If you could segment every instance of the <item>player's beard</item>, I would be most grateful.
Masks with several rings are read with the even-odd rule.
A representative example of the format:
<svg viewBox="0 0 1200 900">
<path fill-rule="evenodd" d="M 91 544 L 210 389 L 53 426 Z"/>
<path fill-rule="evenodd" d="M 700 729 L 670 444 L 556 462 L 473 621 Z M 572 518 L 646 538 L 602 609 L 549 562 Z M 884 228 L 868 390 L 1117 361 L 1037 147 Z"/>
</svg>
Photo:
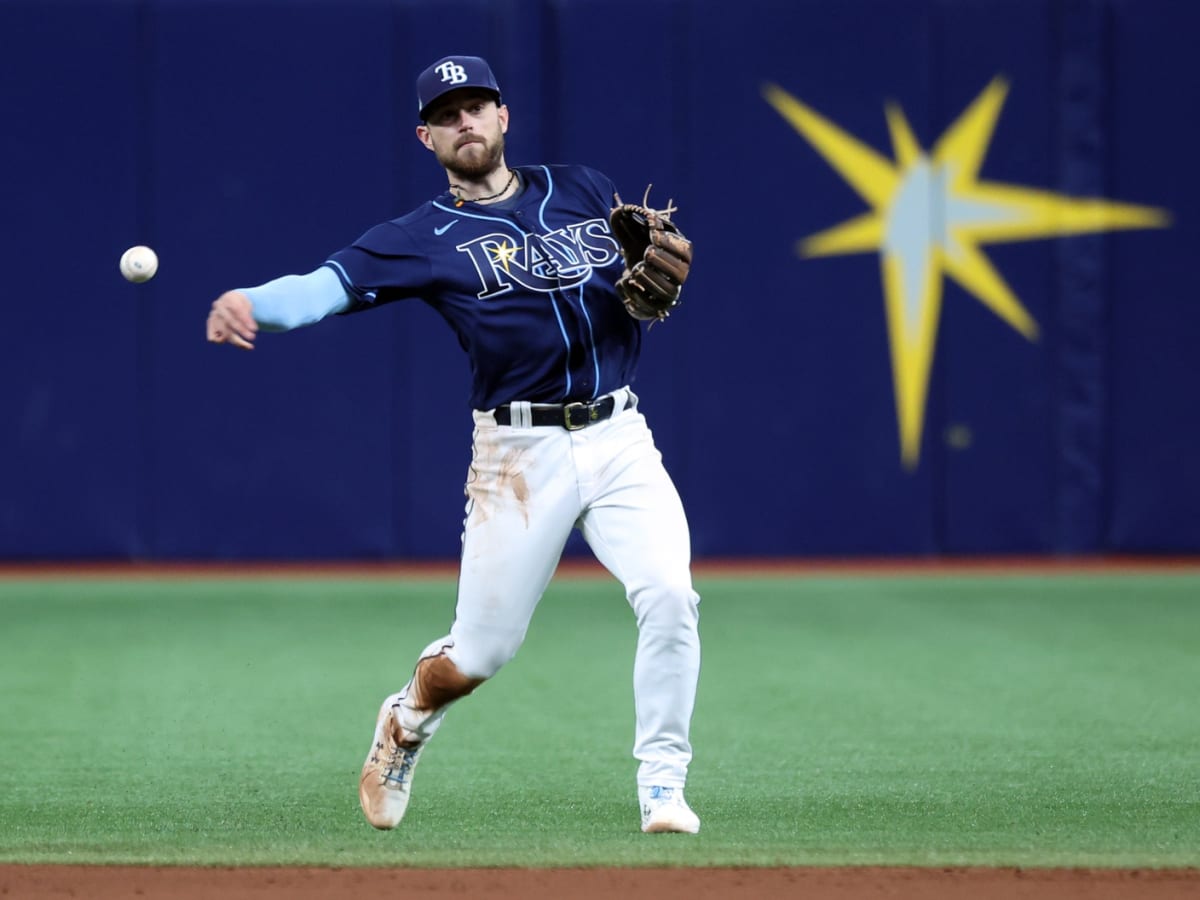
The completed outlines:
<svg viewBox="0 0 1200 900">
<path fill-rule="evenodd" d="M 461 180 L 477 181 L 487 177 L 499 167 L 503 159 L 505 145 L 503 132 L 497 131 L 495 139 L 490 141 L 484 137 L 478 137 L 470 142 L 473 148 L 481 147 L 483 151 L 473 150 L 470 157 L 460 156 L 460 150 L 463 144 L 458 144 L 446 150 L 437 149 L 438 160 L 450 174 Z"/>
</svg>

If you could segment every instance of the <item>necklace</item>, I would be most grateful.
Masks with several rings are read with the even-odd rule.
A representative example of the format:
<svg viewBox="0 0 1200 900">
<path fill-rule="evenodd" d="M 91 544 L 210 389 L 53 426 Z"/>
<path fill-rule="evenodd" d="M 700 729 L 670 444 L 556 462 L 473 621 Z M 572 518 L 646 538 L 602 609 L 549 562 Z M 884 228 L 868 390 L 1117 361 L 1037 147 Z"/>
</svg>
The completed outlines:
<svg viewBox="0 0 1200 900">
<path fill-rule="evenodd" d="M 471 199 L 465 198 L 460 193 L 455 195 L 456 199 L 455 204 L 456 208 L 463 206 L 465 202 L 483 202 L 496 199 L 506 193 L 512 185 L 516 177 L 517 173 L 515 169 L 510 169 L 510 175 L 503 188 L 498 192 L 488 196 L 480 197 Z M 456 184 L 451 184 L 450 187 L 460 192 L 465 189 Z"/>
</svg>

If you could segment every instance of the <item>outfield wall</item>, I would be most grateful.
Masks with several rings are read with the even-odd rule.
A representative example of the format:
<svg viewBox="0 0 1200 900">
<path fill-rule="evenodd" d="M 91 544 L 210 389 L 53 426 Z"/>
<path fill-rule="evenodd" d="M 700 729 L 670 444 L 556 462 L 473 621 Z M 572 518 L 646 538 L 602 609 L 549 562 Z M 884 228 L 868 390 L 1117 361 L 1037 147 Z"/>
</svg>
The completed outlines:
<svg viewBox="0 0 1200 900">
<path fill-rule="evenodd" d="M 372 224 L 403 212 L 442 189 L 441 172 L 413 136 L 415 74 L 443 53 L 478 53 L 492 60 L 512 113 L 509 162 L 584 162 L 608 172 L 629 197 L 654 181 L 656 199 L 675 197 L 698 258 L 682 312 L 648 335 L 637 391 L 690 513 L 696 553 L 708 557 L 1200 552 L 1200 305 L 1192 269 L 1200 239 L 1195 110 L 1200 108 L 1200 78 L 1193 61 L 1200 6 L 1186 0 L 678 0 L 126 0 L 0 0 L 0 201 L 6 221 L 4 346 L 0 370 L 0 559 L 232 559 L 449 558 L 457 553 L 470 434 L 466 361 L 450 332 L 427 307 L 405 303 L 286 336 L 264 336 L 253 355 L 205 345 L 202 320 L 219 291 L 313 268 Z M 163 266 L 153 283 L 132 287 L 116 275 L 119 254 L 135 242 L 155 246 Z M 881 243 L 932 267 L 923 287 L 918 264 L 884 288 Z M 857 218 L 823 242 L 799 243 Z M 1066 197 L 1107 200 L 1080 208 Z M 1101 230 L 1064 238 L 1067 227 Z"/>
</svg>

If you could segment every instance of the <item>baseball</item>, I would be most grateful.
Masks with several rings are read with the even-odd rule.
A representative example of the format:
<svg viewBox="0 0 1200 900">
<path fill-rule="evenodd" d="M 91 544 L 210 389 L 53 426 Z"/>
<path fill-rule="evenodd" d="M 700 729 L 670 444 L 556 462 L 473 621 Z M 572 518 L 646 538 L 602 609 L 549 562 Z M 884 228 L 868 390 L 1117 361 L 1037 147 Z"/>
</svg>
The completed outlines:
<svg viewBox="0 0 1200 900">
<path fill-rule="evenodd" d="M 119 267 L 122 275 L 130 282 L 140 283 L 150 280 L 156 273 L 158 266 L 158 259 L 156 253 L 149 247 L 140 245 L 129 248 L 121 257 Z"/>
</svg>

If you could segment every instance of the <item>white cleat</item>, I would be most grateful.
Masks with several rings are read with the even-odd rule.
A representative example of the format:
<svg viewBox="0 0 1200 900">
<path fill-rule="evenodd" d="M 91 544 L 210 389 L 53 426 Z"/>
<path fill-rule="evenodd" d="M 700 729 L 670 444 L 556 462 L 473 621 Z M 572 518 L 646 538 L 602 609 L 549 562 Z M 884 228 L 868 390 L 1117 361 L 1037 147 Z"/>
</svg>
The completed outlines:
<svg viewBox="0 0 1200 900">
<path fill-rule="evenodd" d="M 656 786 L 639 786 L 639 795 L 641 814 L 641 830 L 646 833 L 680 833 L 697 834 L 700 829 L 700 820 L 688 805 L 684 797 L 683 788 L 676 788 Z"/>
<path fill-rule="evenodd" d="M 381 707 L 371 748 L 364 763 L 360 780 L 359 798 L 361 807 L 369 823 L 377 829 L 385 830 L 395 828 L 403 817 L 409 802 L 413 770 L 423 749 L 423 743 L 406 741 L 392 710 L 399 700 L 399 693 L 388 697 Z"/>
</svg>

